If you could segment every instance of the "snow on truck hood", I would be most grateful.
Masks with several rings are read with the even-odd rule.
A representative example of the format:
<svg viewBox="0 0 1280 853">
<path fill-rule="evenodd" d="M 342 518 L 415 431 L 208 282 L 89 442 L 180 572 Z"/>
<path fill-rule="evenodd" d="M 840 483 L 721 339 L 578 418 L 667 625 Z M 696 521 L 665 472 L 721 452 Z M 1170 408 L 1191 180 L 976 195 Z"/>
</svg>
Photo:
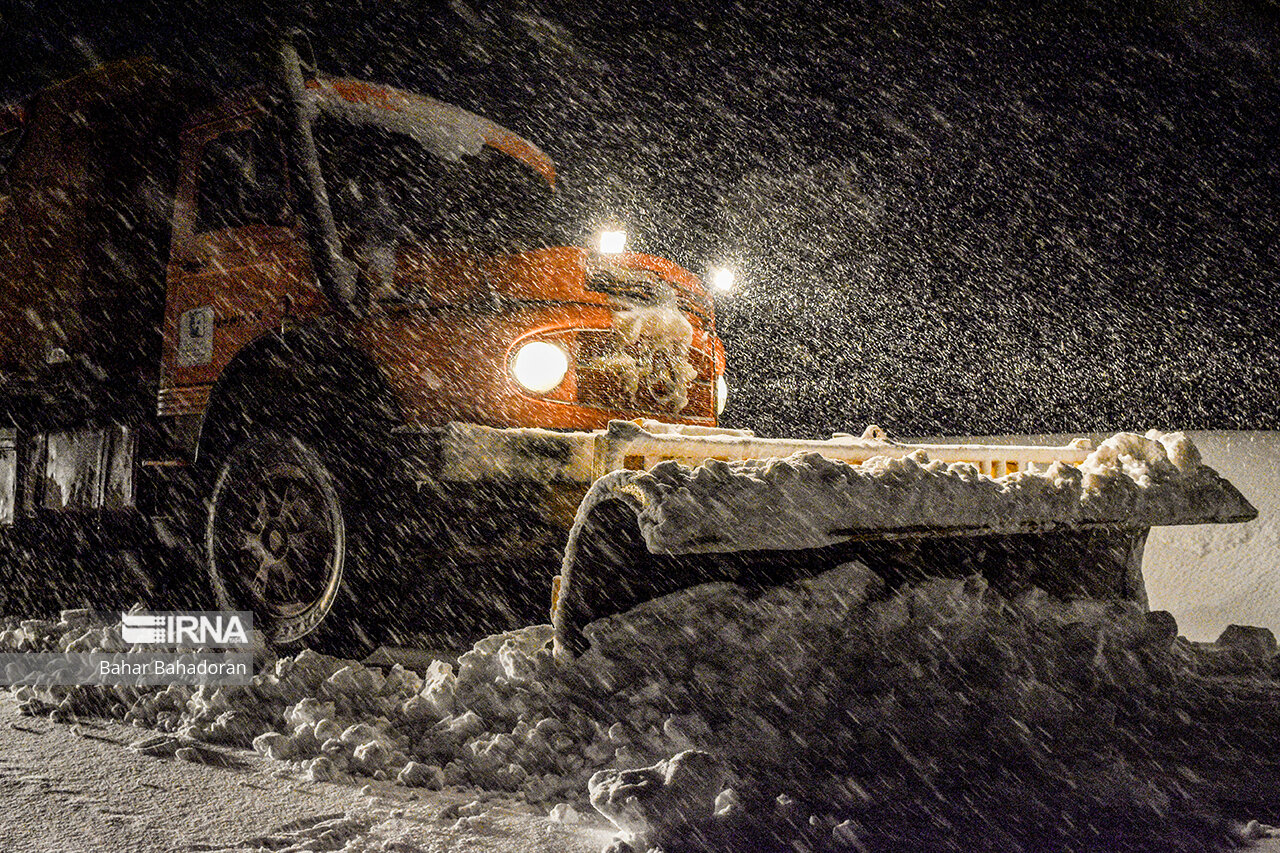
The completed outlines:
<svg viewBox="0 0 1280 853">
<path fill-rule="evenodd" d="M 421 246 L 406 243 L 397 248 L 395 282 L 398 291 L 411 292 L 418 288 L 428 291 L 433 302 L 450 303 L 494 293 L 519 301 L 549 301 L 572 302 L 611 307 L 617 304 L 618 298 L 609 292 L 590 288 L 590 277 L 593 269 L 590 251 L 579 247 L 552 247 L 493 257 L 435 253 Z M 628 253 L 614 263 L 626 269 L 648 272 L 672 288 L 680 307 L 709 320 L 713 311 L 711 302 L 697 277 L 673 262 L 657 256 Z"/>
<path fill-rule="evenodd" d="M 605 260 L 580 247 L 556 247 L 496 258 L 486 264 L 497 287 L 506 295 L 518 299 L 575 301 L 606 306 L 618 304 L 619 291 L 598 285 L 599 278 L 616 277 L 622 284 L 629 275 L 647 276 L 669 288 L 682 307 L 708 319 L 712 314 L 712 304 L 697 276 L 675 263 L 662 257 L 632 252 L 623 253 Z"/>
<path fill-rule="evenodd" d="M 712 460 L 694 469 L 667 461 L 646 472 L 617 472 L 640 505 L 636 517 L 650 552 L 675 554 L 744 549 L 794 549 L 820 547 L 842 540 L 834 531 L 855 529 L 882 530 L 917 527 L 987 529 L 993 532 L 1023 532 L 1028 524 L 1044 529 L 1094 523 L 1132 527 L 1248 520 L 1257 512 L 1232 485 L 1203 463 L 1196 447 L 1183 433 L 1162 434 L 1153 430 L 1144 436 L 1122 432 L 1104 442 L 1078 467 L 1058 462 L 1041 471 L 1016 472 L 996 479 L 981 475 L 974 464 L 931 461 L 922 450 L 901 458 L 877 457 L 857 466 L 805 452 L 788 458 L 719 462 Z M 589 509 L 590 495 L 579 514 Z"/>
</svg>

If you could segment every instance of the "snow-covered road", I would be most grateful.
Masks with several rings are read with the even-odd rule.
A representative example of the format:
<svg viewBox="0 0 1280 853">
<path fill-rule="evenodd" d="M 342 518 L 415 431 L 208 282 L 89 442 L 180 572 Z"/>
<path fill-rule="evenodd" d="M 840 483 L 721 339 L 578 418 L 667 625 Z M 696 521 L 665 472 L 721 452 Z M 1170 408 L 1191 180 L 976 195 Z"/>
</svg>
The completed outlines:
<svg viewBox="0 0 1280 853">
<path fill-rule="evenodd" d="M 549 625 L 483 639 L 453 665 L 433 665 L 424 678 L 394 668 L 387 673 L 309 652 L 277 662 L 246 687 L 209 689 L 17 688 L 0 718 L 0 769 L 12 805 L 0 842 L 15 850 L 202 850 L 488 851 L 600 849 L 612 837 L 599 818 L 565 828 L 547 821 L 551 809 L 602 809 L 637 853 L 657 844 L 671 853 L 770 853 L 793 850 L 952 851 L 959 836 L 969 850 L 1197 851 L 1242 834 L 1249 819 L 1276 825 L 1280 762 L 1264 746 L 1280 728 L 1279 656 L 1269 631 L 1237 632 L 1231 644 L 1201 646 L 1178 639 L 1170 615 L 1116 602 L 1060 602 L 1034 590 L 1006 600 L 979 578 L 926 580 L 885 597 L 874 573 L 853 563 L 758 596 L 726 582 L 689 588 L 588 626 L 591 650 L 571 663 L 551 660 Z M 117 624 L 87 630 L 70 611 L 60 623 L 25 622 L 21 642 L 111 644 Z M 229 755 L 231 766 L 202 766 L 189 760 Z M 146 727 L 139 730 L 99 719 L 102 714 Z"/>
<path fill-rule="evenodd" d="M 12 853 L 156 853 L 171 851 L 345 850 L 349 853 L 438 853 L 461 850 L 495 853 L 596 853 L 613 833 L 602 817 L 583 816 L 584 822 L 569 827 L 549 821 L 544 810 L 501 795 L 457 791 L 433 792 L 366 779 L 357 784 L 306 782 L 253 750 L 219 749 L 229 766 L 211 766 L 143 755 L 124 748 L 147 732 L 106 720 L 82 720 L 75 728 L 19 715 L 16 702 L 5 692 L 0 699 L 0 849 Z"/>
</svg>

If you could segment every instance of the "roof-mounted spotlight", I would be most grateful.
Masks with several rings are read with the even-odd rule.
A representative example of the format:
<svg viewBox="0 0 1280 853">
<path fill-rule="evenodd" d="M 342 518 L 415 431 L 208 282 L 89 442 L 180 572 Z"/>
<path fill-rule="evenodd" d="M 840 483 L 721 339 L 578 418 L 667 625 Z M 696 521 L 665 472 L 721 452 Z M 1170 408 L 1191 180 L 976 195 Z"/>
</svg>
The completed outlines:
<svg viewBox="0 0 1280 853">
<path fill-rule="evenodd" d="M 620 254 L 625 250 L 627 239 L 626 231 L 621 230 L 604 230 L 599 233 L 597 245 L 600 254 Z"/>
</svg>

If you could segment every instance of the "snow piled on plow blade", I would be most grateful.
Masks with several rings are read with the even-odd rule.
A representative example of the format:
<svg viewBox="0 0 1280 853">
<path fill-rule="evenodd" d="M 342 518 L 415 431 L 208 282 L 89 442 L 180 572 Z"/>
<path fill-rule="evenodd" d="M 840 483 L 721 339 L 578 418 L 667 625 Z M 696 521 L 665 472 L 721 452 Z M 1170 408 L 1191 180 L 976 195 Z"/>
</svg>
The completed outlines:
<svg viewBox="0 0 1280 853">
<path fill-rule="evenodd" d="M 901 458 L 876 458 L 857 466 L 809 453 L 786 458 L 721 462 L 713 460 L 694 468 L 667 461 L 646 472 L 615 472 L 597 483 L 582 504 L 575 529 L 601 500 L 621 500 L 633 507 L 647 548 L 656 555 L 820 548 L 868 531 L 913 531 L 1017 533 L 1090 525 L 1111 525 L 1134 528 L 1163 525 L 1236 522 L 1252 519 L 1257 512 L 1232 485 L 1203 464 L 1195 445 L 1181 433 L 1163 434 L 1153 431 L 1144 436 L 1121 432 L 1105 442 L 1078 467 L 1058 462 L 1043 471 L 1013 473 L 997 479 L 980 474 L 974 464 L 931 461 L 921 450 Z"/>
<path fill-rule="evenodd" d="M 1077 466 L 1058 461 L 1041 471 L 1020 471 L 997 478 L 983 475 L 973 463 L 932 461 L 920 449 L 900 458 L 876 457 L 855 465 L 806 452 L 782 459 L 709 462 L 693 468 L 666 461 L 647 471 L 617 471 L 596 482 L 582 502 L 568 538 L 553 607 L 557 655 L 568 658 L 586 649 L 585 627 L 594 620 L 697 583 L 720 581 L 770 586 L 852 559 L 864 561 L 891 584 L 930 575 L 982 574 L 1008 594 L 1035 585 L 1063 597 L 1121 598 L 1146 603 L 1141 564 L 1146 532 L 1154 525 L 1219 523 L 1250 520 L 1257 513 L 1240 492 L 1203 463 L 1197 449 L 1183 434 L 1151 432 L 1144 436 L 1122 433 L 1108 439 Z"/>
</svg>

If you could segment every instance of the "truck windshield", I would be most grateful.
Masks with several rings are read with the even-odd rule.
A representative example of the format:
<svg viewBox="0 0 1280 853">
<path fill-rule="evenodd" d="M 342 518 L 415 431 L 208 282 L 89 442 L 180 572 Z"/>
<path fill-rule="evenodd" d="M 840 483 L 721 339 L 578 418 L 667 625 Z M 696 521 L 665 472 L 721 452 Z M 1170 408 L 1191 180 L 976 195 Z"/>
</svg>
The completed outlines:
<svg viewBox="0 0 1280 853">
<path fill-rule="evenodd" d="M 566 235 L 553 214 L 553 192 L 541 177 L 514 158 L 486 146 L 441 157 L 439 145 L 417 133 L 399 132 L 385 123 L 361 122 L 349 111 L 334 113 L 325 110 L 316 121 L 315 138 L 337 226 L 348 246 L 409 243 L 433 250 L 499 255 L 564 244 Z"/>
</svg>

